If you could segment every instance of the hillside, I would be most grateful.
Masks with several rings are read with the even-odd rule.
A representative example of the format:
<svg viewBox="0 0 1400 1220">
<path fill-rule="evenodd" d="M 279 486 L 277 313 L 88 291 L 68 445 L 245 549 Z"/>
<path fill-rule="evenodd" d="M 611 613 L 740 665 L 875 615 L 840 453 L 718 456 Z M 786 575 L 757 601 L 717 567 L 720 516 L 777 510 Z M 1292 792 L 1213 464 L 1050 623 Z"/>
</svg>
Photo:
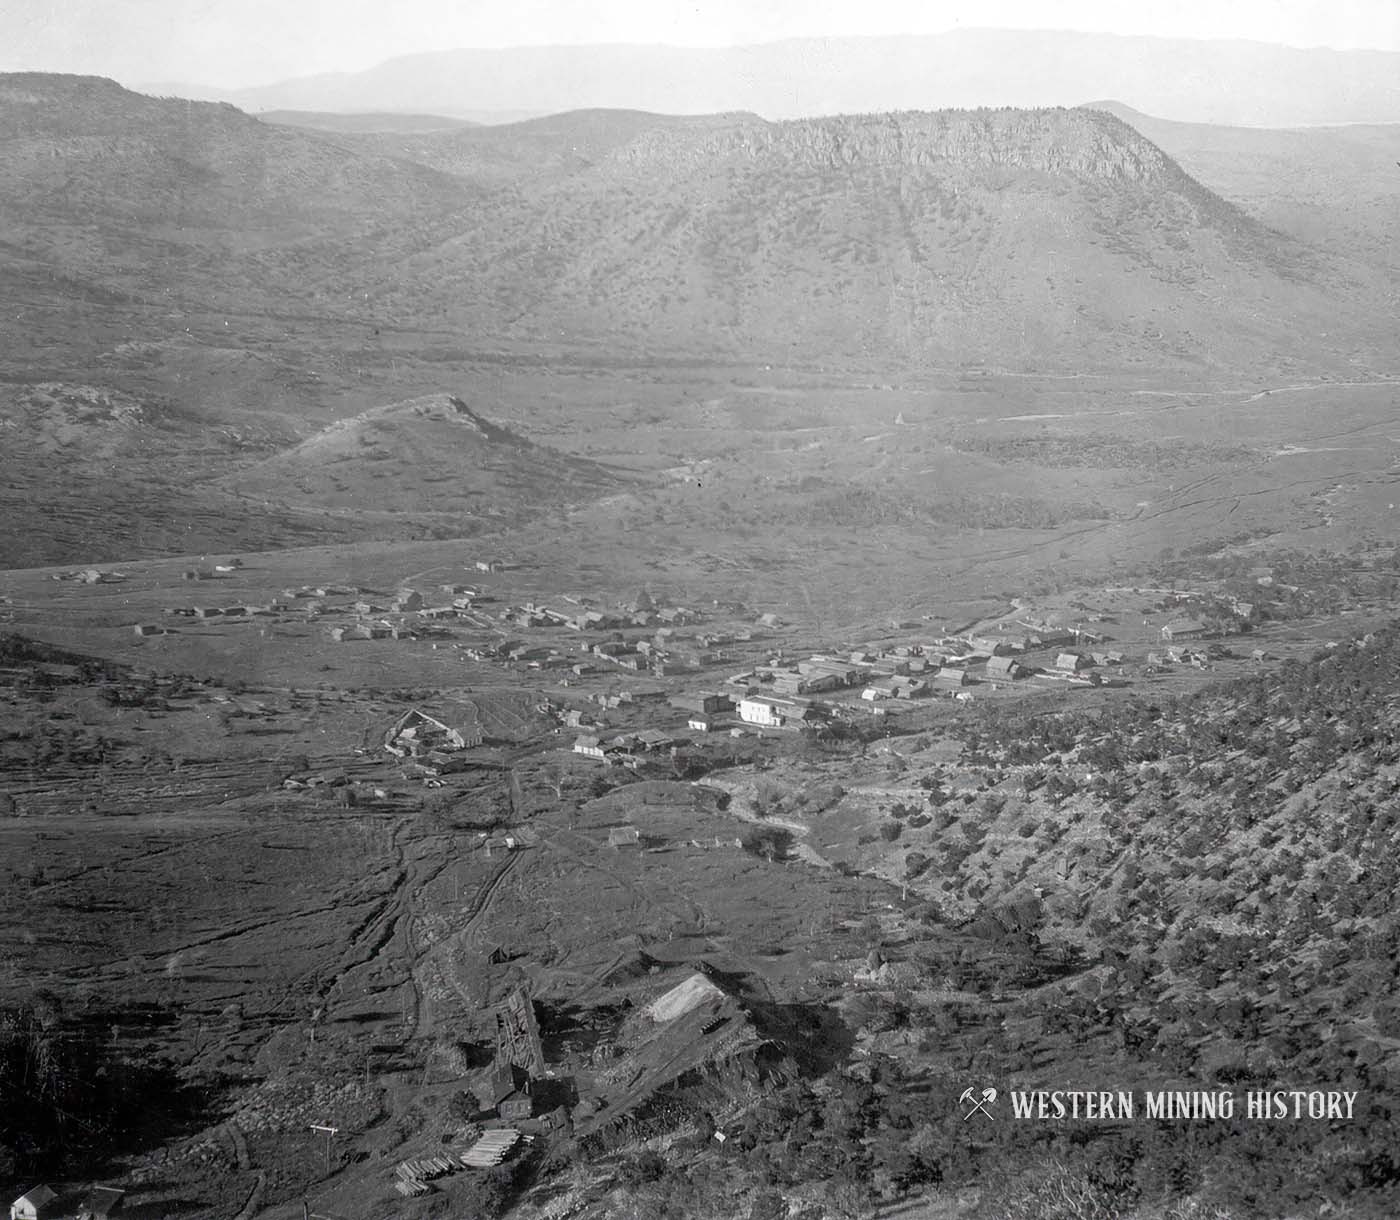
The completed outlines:
<svg viewBox="0 0 1400 1220">
<path fill-rule="evenodd" d="M 635 140 L 650 132 L 701 133 L 730 126 L 736 122 L 762 123 L 755 115 L 682 116 L 631 110 L 577 110 L 497 126 L 476 126 L 451 132 L 368 132 L 354 139 L 350 146 L 412 161 L 476 182 L 502 183 L 519 179 L 547 179 L 586 171 Z"/>
<path fill-rule="evenodd" d="M 842 1011 L 878 1068 L 867 1076 L 848 1070 L 837 1092 L 851 1098 L 854 1078 L 870 1081 L 858 1113 L 842 1112 L 843 1154 L 832 1156 L 832 1117 L 785 1128 L 829 1092 L 805 1082 L 772 1093 L 747 1115 L 728 1181 L 788 1190 L 820 1179 L 831 1189 L 848 1174 L 892 1198 L 911 1184 L 982 1185 L 978 1217 L 1215 1215 L 1234 1218 L 1312 1215 L 1319 1199 L 1339 1199 L 1358 1218 L 1395 1213 L 1398 1044 L 1395 792 L 1400 779 L 1400 630 L 1394 624 L 1272 670 L 1177 697 L 1138 697 L 1077 708 L 1051 698 L 1018 710 L 968 707 L 944 733 L 889 738 L 864 752 L 758 771 L 751 809 L 773 842 L 815 844 L 847 874 L 873 871 L 908 888 L 911 906 L 868 927 L 884 957 Z M 1090 1121 L 984 1125 L 975 1143 L 951 1102 L 971 1079 L 1013 1089 L 1227 1090 L 1242 1100 L 1225 1121 Z M 1318 1088 L 1354 1091 L 1353 1121 L 1271 1122 L 1248 1118 L 1242 1101 L 1248 1090 Z M 762 1135 L 775 1127 L 792 1132 L 775 1144 Z M 1052 1209 L 1068 1193 L 1081 1210 Z"/>
<path fill-rule="evenodd" d="M 49 270 L 48 294 L 66 300 L 119 293 L 132 303 L 175 301 L 229 311 L 338 317 L 362 324 L 429 327 L 514 344 L 583 347 L 625 355 L 920 365 L 1257 369 L 1289 373 L 1389 352 L 1377 293 L 1346 265 L 1294 244 L 1203 187 L 1147 139 L 1113 116 L 1090 110 L 912 112 L 771 124 L 746 113 L 685 119 L 632 112 L 584 112 L 496 127 L 413 134 L 317 133 L 262 123 L 226 106 L 146 98 L 93 78 L 14 75 L 0 79 L 0 205 L 17 218 L 0 269 L 8 277 Z"/>
<path fill-rule="evenodd" d="M 846 378 L 859 386 L 992 370 L 1175 379 L 1189 374 L 1197 387 L 1290 386 L 1319 376 L 1363 380 L 1390 369 L 1393 285 L 1335 253 L 1287 237 L 1205 186 L 1120 118 L 1095 110 L 901 112 L 775 123 L 744 113 L 691 117 L 594 110 L 501 126 L 404 133 L 299 130 L 259 121 L 228 106 L 145 97 L 94 77 L 0 76 L 0 212 L 10 221 L 0 252 L 0 284 L 13 307 L 0 316 L 0 420 L 14 441 L 0 455 L 15 529 L 0 558 L 16 564 L 431 533 L 511 518 L 534 477 L 524 469 L 479 483 L 474 440 L 457 468 L 449 454 L 463 431 L 441 419 L 368 419 L 331 461 L 319 449 L 279 458 L 337 420 L 489 377 L 491 398 L 515 419 L 550 414 L 557 448 L 677 472 L 699 457 L 687 399 L 718 400 L 734 376 Z M 959 499 L 1019 486 L 1022 472 L 959 463 L 950 486 L 919 494 L 965 518 Z M 596 469 L 555 467 L 549 459 L 545 503 L 558 487 L 601 488 Z M 736 490 L 756 484 L 745 437 L 725 478 Z M 1090 509 L 1099 493 L 1056 480 L 1054 501 Z M 626 372 L 628 384 L 558 380 L 588 368 Z M 851 409 L 884 419 L 915 404 L 860 402 Z M 678 428 L 663 450 L 638 424 Z M 662 386 L 658 368 L 703 370 Z M 904 454 L 916 482 L 933 467 Z M 761 431 L 774 412 L 740 413 Z M 1038 505 L 1027 520 L 1067 519 Z"/>
<path fill-rule="evenodd" d="M 431 52 L 394 58 L 363 71 L 304 77 L 242 91 L 189 89 L 188 95 L 224 99 L 249 109 L 373 110 L 459 114 L 505 108 L 549 113 L 584 108 L 634 108 L 692 114 L 748 109 L 772 119 L 866 111 L 955 107 L 1072 105 L 1088 96 L 1121 98 L 1145 111 L 1187 121 L 1275 126 L 1400 121 L 1394 86 L 1400 54 L 1299 48 L 1236 40 L 1188 40 L 1061 31 L 964 28 L 932 36 L 802 38 L 725 48 L 628 45 L 540 46 Z"/>
<path fill-rule="evenodd" d="M 268 292 L 327 275 L 345 275 L 366 242 L 384 249 L 398 241 L 405 222 L 447 215 L 469 201 L 461 183 L 424 167 L 371 154 L 354 155 L 309 133 L 259 122 L 231 106 L 145 97 L 100 78 L 21 73 L 0 76 L 0 209 L 7 218 L 7 239 L 0 261 L 18 271 L 37 263 L 52 272 L 100 281 L 102 293 L 194 300 L 234 307 L 254 302 L 266 309 Z"/>
<path fill-rule="evenodd" d="M 1090 107 L 1113 113 L 1167 152 L 1191 175 L 1269 225 L 1295 237 L 1395 270 L 1400 258 L 1400 124 L 1284 129 L 1246 128 L 1175 122 L 1145 114 L 1114 101 L 1087 103 Z"/>
<path fill-rule="evenodd" d="M 593 462 L 569 457 L 526 440 L 484 418 L 456 396 L 441 394 L 378 407 L 335 423 L 294 446 L 223 478 L 219 485 L 255 501 L 268 496 L 289 504 L 359 511 L 369 515 L 412 514 L 455 523 L 461 533 L 471 532 L 476 519 L 509 520 L 546 507 L 587 499 L 625 485 L 624 479 Z"/>
<path fill-rule="evenodd" d="M 483 331 L 502 326 L 519 339 L 560 333 L 598 343 L 619 340 L 666 351 L 919 363 L 1055 367 L 1208 366 L 1294 368 L 1325 357 L 1337 331 L 1374 345 L 1381 337 L 1361 303 L 1372 291 L 1204 188 L 1154 145 L 1119 120 L 1093 110 L 904 113 L 770 124 L 751 118 L 642 124 L 631 139 L 485 201 L 476 225 L 404 265 L 419 307 Z"/>
</svg>

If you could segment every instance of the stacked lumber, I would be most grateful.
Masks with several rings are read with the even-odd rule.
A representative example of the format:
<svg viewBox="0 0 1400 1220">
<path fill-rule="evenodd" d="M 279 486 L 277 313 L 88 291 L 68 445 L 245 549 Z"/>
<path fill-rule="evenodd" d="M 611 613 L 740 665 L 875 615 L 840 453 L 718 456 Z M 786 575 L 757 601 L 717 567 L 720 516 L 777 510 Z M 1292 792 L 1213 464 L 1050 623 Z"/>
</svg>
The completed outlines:
<svg viewBox="0 0 1400 1220">
<path fill-rule="evenodd" d="M 500 1164 L 508 1155 L 520 1139 L 520 1132 L 512 1128 L 502 1128 L 485 1132 L 460 1158 L 463 1165 L 473 1168 L 489 1168 Z"/>
<path fill-rule="evenodd" d="M 413 1181 L 426 1182 L 458 1171 L 459 1167 L 453 1160 L 444 1155 L 403 1162 L 398 1166 L 397 1173 L 401 1179 Z"/>
</svg>

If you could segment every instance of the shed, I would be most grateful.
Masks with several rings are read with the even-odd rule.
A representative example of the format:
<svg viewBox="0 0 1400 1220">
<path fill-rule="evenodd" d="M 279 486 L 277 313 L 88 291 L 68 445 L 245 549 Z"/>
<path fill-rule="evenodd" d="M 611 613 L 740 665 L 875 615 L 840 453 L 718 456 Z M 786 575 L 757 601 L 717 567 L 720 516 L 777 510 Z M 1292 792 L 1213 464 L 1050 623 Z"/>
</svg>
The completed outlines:
<svg viewBox="0 0 1400 1220">
<path fill-rule="evenodd" d="M 609 830 L 608 845 L 616 849 L 625 846 L 640 846 L 640 837 L 637 828 L 633 826 L 614 827 Z"/>
<path fill-rule="evenodd" d="M 46 1184 L 40 1184 L 26 1192 L 12 1202 L 10 1210 L 11 1220 L 49 1220 L 59 1212 L 59 1193 Z"/>
</svg>

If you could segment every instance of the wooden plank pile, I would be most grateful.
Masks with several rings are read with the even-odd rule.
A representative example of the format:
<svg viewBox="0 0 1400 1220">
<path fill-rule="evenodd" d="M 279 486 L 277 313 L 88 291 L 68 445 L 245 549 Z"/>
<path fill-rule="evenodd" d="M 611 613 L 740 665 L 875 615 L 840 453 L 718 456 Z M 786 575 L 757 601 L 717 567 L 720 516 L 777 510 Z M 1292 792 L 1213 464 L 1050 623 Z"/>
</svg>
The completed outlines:
<svg viewBox="0 0 1400 1220">
<path fill-rule="evenodd" d="M 459 1167 L 453 1160 L 446 1156 L 436 1156 L 402 1163 L 398 1171 L 400 1176 L 412 1178 L 422 1181 L 429 1181 L 456 1172 Z"/>
<path fill-rule="evenodd" d="M 406 1198 L 416 1198 L 429 1193 L 430 1188 L 427 1183 L 437 1178 L 457 1172 L 460 1167 L 448 1157 L 439 1156 L 404 1162 L 397 1167 L 397 1180 L 394 1188 Z"/>
<path fill-rule="evenodd" d="M 520 1131 L 512 1128 L 501 1128 L 485 1132 L 460 1158 L 463 1165 L 472 1168 L 489 1168 L 500 1164 L 509 1154 L 521 1137 Z"/>
</svg>

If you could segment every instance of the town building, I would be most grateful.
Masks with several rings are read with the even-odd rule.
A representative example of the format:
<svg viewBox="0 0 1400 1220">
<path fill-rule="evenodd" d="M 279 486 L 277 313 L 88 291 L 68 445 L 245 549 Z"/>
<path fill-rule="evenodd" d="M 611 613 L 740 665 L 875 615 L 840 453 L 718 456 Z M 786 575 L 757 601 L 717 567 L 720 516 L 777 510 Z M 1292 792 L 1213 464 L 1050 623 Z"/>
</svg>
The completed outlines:
<svg viewBox="0 0 1400 1220">
<path fill-rule="evenodd" d="M 1160 638 L 1167 642 L 1175 642 L 1185 640 L 1204 638 L 1207 633 L 1206 625 L 1197 620 L 1189 619 L 1180 619 L 1169 622 L 1160 628 Z"/>
<path fill-rule="evenodd" d="M 800 724 L 817 718 L 817 713 L 810 705 L 795 699 L 751 694 L 740 700 L 737 707 L 740 718 L 745 722 L 771 728 L 782 728 Z"/>
<path fill-rule="evenodd" d="M 384 749 L 399 758 L 421 758 L 450 753 L 481 745 L 484 738 L 480 722 L 464 722 L 454 727 L 415 708 L 404 713 L 385 734 Z"/>
<path fill-rule="evenodd" d="M 989 678 L 1013 680 L 1021 674 L 1022 670 L 1020 664 L 1010 655 L 994 655 L 988 659 L 985 672 Z"/>
</svg>

